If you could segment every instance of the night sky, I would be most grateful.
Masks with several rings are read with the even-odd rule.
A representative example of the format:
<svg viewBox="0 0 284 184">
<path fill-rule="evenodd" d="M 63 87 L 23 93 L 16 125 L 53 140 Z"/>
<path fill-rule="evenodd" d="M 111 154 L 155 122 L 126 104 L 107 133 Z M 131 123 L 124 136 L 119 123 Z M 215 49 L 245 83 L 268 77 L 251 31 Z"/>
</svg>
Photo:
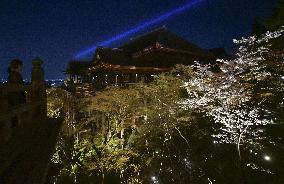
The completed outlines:
<svg viewBox="0 0 284 184">
<path fill-rule="evenodd" d="M 64 78 L 63 72 L 66 68 L 68 62 L 76 53 L 97 43 L 108 39 L 140 23 L 164 13 L 191 1 L 187 0 L 76 0 L 53 0 L 0 0 L 0 78 L 6 78 L 8 64 L 12 58 L 19 58 L 24 61 L 24 77 L 29 79 L 31 66 L 31 58 L 38 56 L 44 60 L 44 66 L 47 79 Z M 256 20 L 261 20 L 270 15 L 276 3 L 276 0 L 207 0 L 199 6 L 180 14 L 142 31 L 149 31 L 162 25 L 166 25 L 168 29 L 203 48 L 224 47 L 230 52 L 232 48 L 232 39 L 250 35 L 252 23 Z M 128 37 L 110 46 L 117 46 L 130 38 Z"/>
</svg>

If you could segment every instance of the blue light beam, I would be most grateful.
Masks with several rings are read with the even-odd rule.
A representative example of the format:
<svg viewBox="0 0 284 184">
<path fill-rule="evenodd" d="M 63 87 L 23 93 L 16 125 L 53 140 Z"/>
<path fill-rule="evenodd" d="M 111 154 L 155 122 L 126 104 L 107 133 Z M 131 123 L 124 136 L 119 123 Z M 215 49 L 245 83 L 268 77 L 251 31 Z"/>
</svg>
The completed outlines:
<svg viewBox="0 0 284 184">
<path fill-rule="evenodd" d="M 97 46 L 107 46 L 112 43 L 128 36 L 138 32 L 146 28 L 156 24 L 165 20 L 175 15 L 181 14 L 182 13 L 189 9 L 190 9 L 196 6 L 202 2 L 207 0 L 194 0 L 190 2 L 181 6 L 161 15 L 144 22 L 138 25 L 134 26 L 129 30 L 111 38 L 111 39 L 105 41 L 99 42 L 92 46 L 78 53 L 73 57 L 77 59 L 78 59 L 96 50 Z"/>
</svg>

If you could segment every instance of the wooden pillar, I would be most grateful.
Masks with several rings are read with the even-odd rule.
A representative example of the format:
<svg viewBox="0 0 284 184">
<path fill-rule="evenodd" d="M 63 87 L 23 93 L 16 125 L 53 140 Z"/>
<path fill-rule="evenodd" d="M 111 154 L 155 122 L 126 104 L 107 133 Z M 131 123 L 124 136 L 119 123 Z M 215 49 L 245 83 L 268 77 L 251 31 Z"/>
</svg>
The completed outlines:
<svg viewBox="0 0 284 184">
<path fill-rule="evenodd" d="M 119 85 L 118 84 L 118 75 L 116 73 L 115 78 L 115 86 Z"/>
<path fill-rule="evenodd" d="M 11 125 L 10 118 L 7 116 L 9 112 L 8 107 L 8 94 L 6 90 L 5 89 L 4 85 L 2 86 L 0 86 L 0 103 L 1 101 L 0 108 L 0 144 L 5 142 L 9 140 L 12 134 L 12 130 Z"/>
<path fill-rule="evenodd" d="M 31 101 L 34 102 L 38 102 L 40 103 L 39 107 L 40 105 L 39 111 L 40 109 L 40 113 L 45 119 L 47 112 L 47 105 L 46 92 L 44 76 L 44 71 L 41 65 L 43 63 L 41 59 L 37 58 L 36 58 L 32 60 L 33 67 L 32 69 L 32 73 L 31 88 L 32 86 L 31 95 Z M 37 111 L 36 108 L 35 111 Z"/>
<path fill-rule="evenodd" d="M 138 81 L 138 74 L 136 72 L 135 77 L 135 83 L 139 82 Z"/>
<path fill-rule="evenodd" d="M 0 102 L 1 100 L 0 107 L 0 115 L 4 115 L 7 114 L 8 110 L 8 94 L 4 87 L 4 85 L 0 86 Z"/>
<path fill-rule="evenodd" d="M 108 74 L 106 72 L 104 79 L 104 85 L 108 86 L 109 85 L 108 82 Z"/>
</svg>

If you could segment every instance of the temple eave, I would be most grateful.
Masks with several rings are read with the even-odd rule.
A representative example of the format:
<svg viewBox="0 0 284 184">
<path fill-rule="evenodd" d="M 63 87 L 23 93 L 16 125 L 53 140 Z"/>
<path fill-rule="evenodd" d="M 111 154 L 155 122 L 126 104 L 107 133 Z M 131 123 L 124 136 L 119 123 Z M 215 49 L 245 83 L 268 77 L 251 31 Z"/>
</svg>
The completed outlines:
<svg viewBox="0 0 284 184">
<path fill-rule="evenodd" d="M 128 66 L 114 65 L 108 64 L 104 64 L 92 68 L 91 71 L 93 72 L 102 71 L 102 70 L 115 72 L 130 73 L 148 73 L 155 72 L 153 73 L 167 72 L 171 70 L 173 68 L 164 68 L 150 67 L 146 67 Z"/>
</svg>

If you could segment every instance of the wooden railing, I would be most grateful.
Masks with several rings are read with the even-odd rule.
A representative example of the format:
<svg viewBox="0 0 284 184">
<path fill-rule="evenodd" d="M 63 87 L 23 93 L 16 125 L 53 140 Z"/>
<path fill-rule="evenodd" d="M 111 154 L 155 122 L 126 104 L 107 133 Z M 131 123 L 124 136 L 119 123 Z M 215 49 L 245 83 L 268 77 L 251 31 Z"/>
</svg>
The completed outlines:
<svg viewBox="0 0 284 184">
<path fill-rule="evenodd" d="M 8 83 L 0 85 L 0 144 L 4 144 L 12 138 L 15 134 L 16 130 L 20 127 L 22 131 L 29 127 L 29 125 L 33 120 L 38 119 L 46 119 L 46 96 L 45 87 L 44 74 L 43 70 L 41 66 L 43 62 L 39 59 L 32 59 L 33 66 L 31 80 L 31 84 L 26 86 L 18 84 L 14 84 Z M 19 93 L 25 93 L 26 98 L 25 103 L 10 107 L 9 102 L 9 95 L 14 92 Z M 13 125 L 13 119 L 17 121 L 17 125 Z"/>
<path fill-rule="evenodd" d="M 34 59 L 31 77 L 31 83 L 28 85 L 24 85 L 7 83 L 0 86 L 0 183 L 11 184 L 19 183 L 44 184 L 50 160 L 54 151 L 58 135 L 61 127 L 62 119 L 47 118 L 47 105 L 44 72 L 41 66 L 43 62 L 39 59 Z M 11 98 L 19 93 L 20 99 L 15 98 L 11 104 Z M 26 100 L 22 100 L 23 96 L 25 96 Z"/>
</svg>

